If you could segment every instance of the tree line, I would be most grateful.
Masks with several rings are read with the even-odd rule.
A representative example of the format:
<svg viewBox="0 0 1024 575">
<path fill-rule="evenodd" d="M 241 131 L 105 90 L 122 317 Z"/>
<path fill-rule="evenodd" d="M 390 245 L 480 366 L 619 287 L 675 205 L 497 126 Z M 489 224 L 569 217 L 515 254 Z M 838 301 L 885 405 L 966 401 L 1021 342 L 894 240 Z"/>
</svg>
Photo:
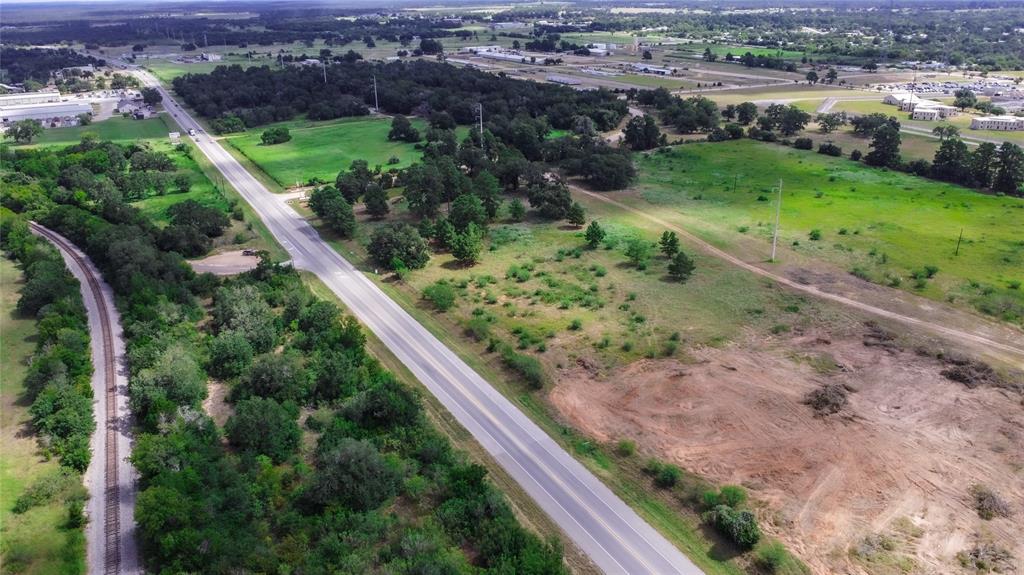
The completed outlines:
<svg viewBox="0 0 1024 575">
<path fill-rule="evenodd" d="M 971 151 L 955 126 L 935 127 L 934 134 L 940 138 L 940 145 L 931 162 L 924 160 L 904 161 L 900 153 L 901 144 L 900 123 L 896 117 L 875 113 L 851 117 L 837 112 L 818 114 L 815 119 L 821 132 L 827 134 L 849 123 L 854 134 L 864 138 L 868 145 L 867 154 L 854 149 L 849 157 L 872 166 L 896 169 L 924 177 L 953 183 L 968 187 L 1013 195 L 1024 195 L 1024 152 L 1019 145 L 1009 142 L 998 144 L 984 142 Z M 672 125 L 684 133 L 707 132 L 709 141 L 724 141 L 746 137 L 768 142 L 780 141 L 800 149 L 813 149 L 813 141 L 807 137 L 799 137 L 791 142 L 789 138 L 803 132 L 812 119 L 812 115 L 793 105 L 771 104 L 762 111 L 753 103 L 730 104 L 721 110 L 711 101 L 699 96 L 683 100 L 660 87 L 656 90 L 630 92 L 630 97 L 638 103 L 660 110 L 662 122 Z M 627 124 L 624 141 L 632 150 L 644 150 L 663 145 L 652 117 L 635 117 Z M 818 153 L 840 157 L 843 149 L 829 140 L 818 145 Z M 720 126 L 722 117 L 728 122 Z"/>
<path fill-rule="evenodd" d="M 410 62 L 371 63 L 365 62 L 335 62 L 328 67 L 326 85 L 320 68 L 290 66 L 283 69 L 231 66 L 218 67 L 209 74 L 190 74 L 174 79 L 174 88 L 186 103 L 206 118 L 215 119 L 239 118 L 241 126 L 252 127 L 305 114 L 314 119 L 364 115 L 375 102 L 373 84 L 376 76 L 377 98 L 381 111 L 392 114 L 428 116 L 432 113 L 446 112 L 459 124 L 471 124 L 477 119 L 478 105 L 482 104 L 489 127 L 500 137 L 504 136 L 498 126 L 508 124 L 516 115 L 545 116 L 554 128 L 569 129 L 574 117 L 581 115 L 591 118 L 600 129 L 610 129 L 626 114 L 626 104 L 607 91 L 579 92 L 563 86 L 519 81 L 476 70 L 419 60 Z"/>
<path fill-rule="evenodd" d="M 78 281 L 65 266 L 63 259 L 54 247 L 30 233 L 27 221 L 4 208 L 0 214 L 0 233 L 4 254 L 18 262 L 24 274 L 24 281 L 16 307 L 18 315 L 36 320 L 37 338 L 24 383 L 24 400 L 30 403 L 29 413 L 43 453 L 56 457 L 62 466 L 80 474 L 86 470 L 91 459 L 89 442 L 95 426 L 92 408 L 93 394 L 91 384 L 93 368 L 91 360 L 90 333 Z"/>
<path fill-rule="evenodd" d="M 5 83 L 20 84 L 30 80 L 39 84 L 44 85 L 49 82 L 54 72 L 64 68 L 91 65 L 98 66 L 105 66 L 105 61 L 81 54 L 67 48 L 22 48 L 5 45 L 0 50 L 0 58 L 4 63 Z"/>
</svg>

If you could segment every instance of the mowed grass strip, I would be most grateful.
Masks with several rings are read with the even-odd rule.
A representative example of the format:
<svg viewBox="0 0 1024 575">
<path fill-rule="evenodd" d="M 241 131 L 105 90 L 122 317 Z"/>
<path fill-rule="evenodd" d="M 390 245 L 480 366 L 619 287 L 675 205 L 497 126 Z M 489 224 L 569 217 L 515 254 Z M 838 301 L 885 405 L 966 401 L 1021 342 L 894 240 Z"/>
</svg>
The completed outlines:
<svg viewBox="0 0 1024 575">
<path fill-rule="evenodd" d="M 27 361 L 34 351 L 36 332 L 33 317 L 20 317 L 14 312 L 22 285 L 22 274 L 13 261 L 0 258 L 0 384 L 0 498 L 0 562 L 4 573 L 38 574 L 61 573 L 84 573 L 84 551 L 82 530 L 64 530 L 67 514 L 63 501 L 57 500 L 31 509 L 21 514 L 13 513 L 14 504 L 27 487 L 39 478 L 60 473 L 57 460 L 46 460 L 39 453 L 37 438 L 32 432 L 27 402 L 23 401 L 23 384 L 28 366 Z"/>
<path fill-rule="evenodd" d="M 777 145 L 744 140 L 722 143 L 702 143 L 675 147 L 668 152 L 638 156 L 640 196 L 655 206 L 650 211 L 668 210 L 672 219 L 681 220 L 700 234 L 728 242 L 743 233 L 770 241 L 774 191 L 780 179 L 784 181 L 780 236 L 782 244 L 813 257 L 825 259 L 874 281 L 910 290 L 935 299 L 966 300 L 993 315 L 1007 317 L 1024 310 L 1024 289 L 1024 199 L 991 195 L 948 184 Z M 910 277 L 912 273 L 934 265 L 940 270 L 924 283 Z M 955 255 L 961 228 L 963 232 L 959 255 Z M 820 239 L 810 240 L 812 230 L 819 230 Z"/>
<path fill-rule="evenodd" d="M 315 178 L 333 182 L 340 170 L 347 169 L 354 159 L 366 160 L 370 167 L 403 168 L 420 158 L 421 153 L 413 144 L 389 141 L 387 137 L 391 122 L 390 118 L 359 118 L 313 122 L 305 120 L 296 120 L 271 124 L 226 137 L 227 142 L 255 163 L 282 186 L 287 187 Z M 285 143 L 268 146 L 262 144 L 261 135 L 267 128 L 282 126 L 289 128 L 292 139 Z M 424 134 L 427 123 L 413 118 L 413 125 Z M 388 165 L 391 157 L 398 158 L 398 163 Z"/>
<path fill-rule="evenodd" d="M 127 119 L 122 117 L 114 117 L 85 126 L 45 129 L 41 135 L 34 140 L 32 144 L 36 146 L 64 146 L 78 144 L 83 136 L 88 133 L 94 134 L 101 141 L 111 141 L 121 144 L 135 143 L 141 140 L 159 140 L 168 141 L 168 135 L 170 131 L 160 115 L 153 118 L 142 120 Z"/>
</svg>

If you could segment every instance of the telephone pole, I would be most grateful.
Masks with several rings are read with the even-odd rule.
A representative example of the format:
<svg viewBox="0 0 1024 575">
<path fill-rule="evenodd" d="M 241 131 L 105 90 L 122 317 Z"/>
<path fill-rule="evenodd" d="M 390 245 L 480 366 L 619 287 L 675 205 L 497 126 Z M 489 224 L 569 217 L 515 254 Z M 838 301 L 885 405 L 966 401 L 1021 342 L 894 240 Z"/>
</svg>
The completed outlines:
<svg viewBox="0 0 1024 575">
<path fill-rule="evenodd" d="M 782 196 L 782 189 L 783 185 L 780 178 L 778 189 L 778 198 L 776 204 L 776 209 L 772 244 L 772 248 L 770 261 L 775 263 L 778 236 Z"/>
<path fill-rule="evenodd" d="M 322 67 L 323 73 L 323 80 L 325 85 L 327 84 L 326 63 L 326 58 L 321 58 Z"/>
<path fill-rule="evenodd" d="M 373 86 L 375 106 L 375 113 L 379 113 L 379 105 L 377 87 L 376 76 L 372 76 L 373 82 Z"/>
<path fill-rule="evenodd" d="M 478 109 L 479 129 L 479 133 L 481 142 L 481 146 L 483 146 L 483 110 L 482 103 L 478 103 L 477 107 Z"/>
</svg>

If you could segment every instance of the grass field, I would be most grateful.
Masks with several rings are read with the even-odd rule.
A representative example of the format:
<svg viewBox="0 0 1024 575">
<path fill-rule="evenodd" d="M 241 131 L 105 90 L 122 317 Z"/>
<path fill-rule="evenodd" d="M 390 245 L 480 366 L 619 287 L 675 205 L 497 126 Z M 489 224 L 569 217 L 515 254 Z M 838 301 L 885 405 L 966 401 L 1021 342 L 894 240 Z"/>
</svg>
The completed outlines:
<svg viewBox="0 0 1024 575">
<path fill-rule="evenodd" d="M 35 325 L 33 319 L 16 316 L 14 312 L 22 279 L 21 272 L 11 260 L 0 258 L 0 355 L 0 465 L 0 561 L 3 573 L 21 573 L 30 575 L 85 573 L 84 535 L 81 530 L 65 530 L 64 525 L 67 516 L 63 502 L 56 500 L 19 514 L 11 512 L 15 502 L 28 485 L 39 479 L 59 473 L 57 461 L 44 459 L 39 455 L 36 439 L 31 433 L 28 405 L 22 400 L 23 382 L 27 368 L 27 362 L 34 350 Z"/>
<path fill-rule="evenodd" d="M 402 168 L 417 160 L 421 154 L 411 143 L 388 141 L 387 134 L 390 129 L 390 120 L 385 118 L 358 118 L 316 122 L 296 120 L 272 124 L 246 132 L 227 136 L 226 141 L 262 169 L 282 187 L 304 183 L 312 177 L 333 182 L 340 170 L 347 169 L 353 160 L 360 159 L 366 160 L 371 168 L 375 166 Z M 274 126 L 287 126 L 292 136 L 292 141 L 271 146 L 262 145 L 260 137 L 264 130 Z M 421 120 L 413 119 L 413 124 L 423 133 L 427 125 Z M 400 161 L 396 164 L 387 164 L 390 157 L 397 157 Z M 460 139 L 468 129 L 463 127 L 457 132 Z"/>
<path fill-rule="evenodd" d="M 217 62 L 203 62 L 187 63 L 157 59 L 144 61 L 144 67 L 150 71 L 164 84 L 169 84 L 175 78 L 190 73 L 196 74 L 209 73 L 218 66 L 233 65 L 239 65 L 245 68 L 260 65 L 273 65 L 273 60 L 269 59 L 250 60 L 243 57 L 231 56 Z"/>
<path fill-rule="evenodd" d="M 85 133 L 95 134 L 99 140 L 108 140 L 123 144 L 133 143 L 142 140 L 151 142 L 160 141 L 168 142 L 168 128 L 161 116 L 144 120 L 127 119 L 115 116 L 109 119 L 84 126 L 45 129 L 41 135 L 32 143 L 39 146 L 63 146 L 77 144 Z"/>
<path fill-rule="evenodd" d="M 799 252 L 830 261 L 867 278 L 937 299 L 967 302 L 996 315 L 1024 313 L 1024 292 L 1019 287 L 1024 278 L 1024 199 L 985 195 L 963 188 L 780 146 L 744 140 L 717 145 L 703 143 L 678 147 L 667 153 L 647 155 L 639 160 L 639 191 L 647 202 L 678 212 L 692 227 L 712 239 L 737 237 L 740 232 L 770 240 L 773 188 L 781 178 L 784 182 L 780 240 Z M 916 282 L 910 274 L 927 266 L 938 266 L 935 278 Z M 959 256 L 954 255 L 961 228 L 964 234 Z M 809 239 L 812 230 L 819 230 L 820 240 Z"/>
<path fill-rule="evenodd" d="M 704 53 L 709 47 L 712 53 L 724 59 L 726 55 L 730 53 L 737 57 L 749 52 L 755 56 L 763 55 L 773 57 L 780 57 L 792 60 L 798 60 L 805 54 L 802 52 L 773 48 L 769 48 L 754 46 L 749 46 L 703 43 L 694 43 L 677 46 L 677 51 L 685 53 L 690 53 L 700 55 Z"/>
<path fill-rule="evenodd" d="M 900 111 L 897 106 L 883 104 L 881 94 L 877 99 L 869 100 L 837 101 L 830 111 L 837 112 L 845 112 L 849 114 L 864 115 L 875 113 L 885 114 L 889 116 L 895 116 L 902 121 L 909 116 L 909 113 Z"/>
</svg>

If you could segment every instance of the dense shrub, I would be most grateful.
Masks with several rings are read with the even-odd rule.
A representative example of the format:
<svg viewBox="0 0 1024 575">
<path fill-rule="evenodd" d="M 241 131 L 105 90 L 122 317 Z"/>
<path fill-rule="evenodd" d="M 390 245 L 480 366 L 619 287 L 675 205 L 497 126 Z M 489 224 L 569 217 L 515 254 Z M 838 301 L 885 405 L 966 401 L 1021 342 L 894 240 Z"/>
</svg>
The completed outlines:
<svg viewBox="0 0 1024 575">
<path fill-rule="evenodd" d="M 738 546 L 743 549 L 753 548 L 761 538 L 761 532 L 755 517 L 751 512 L 744 510 L 737 510 L 725 505 L 719 505 L 704 514 L 704 519 L 714 525 L 717 530 L 728 537 Z"/>
<path fill-rule="evenodd" d="M 819 145 L 818 153 L 830 156 L 836 157 L 840 157 L 842 154 L 842 149 L 838 146 L 831 142 L 826 142 Z"/>
<path fill-rule="evenodd" d="M 292 137 L 287 127 L 281 126 L 266 129 L 261 135 L 261 140 L 262 144 L 268 146 L 283 143 L 291 140 Z"/>
<path fill-rule="evenodd" d="M 387 269 L 395 269 L 396 262 L 400 262 L 403 266 L 409 269 L 418 269 L 424 267 L 429 259 L 429 255 L 426 243 L 416 228 L 404 223 L 396 223 L 378 228 L 374 233 L 367 248 L 368 252 L 377 264 Z"/>
<path fill-rule="evenodd" d="M 731 485 L 726 485 L 717 490 L 709 490 L 704 492 L 702 496 L 703 503 L 707 508 L 712 509 L 720 505 L 725 505 L 732 508 L 737 508 L 746 502 L 747 497 L 746 490 L 739 486 Z"/>
<path fill-rule="evenodd" d="M 428 286 L 423 291 L 423 297 L 431 303 L 436 310 L 443 312 L 447 311 L 455 305 L 456 297 L 455 289 L 447 282 L 440 280 Z"/>
<path fill-rule="evenodd" d="M 274 400 L 255 397 L 237 402 L 234 413 L 226 422 L 225 431 L 228 438 L 242 453 L 253 455 L 265 455 L 275 462 L 282 462 L 295 452 L 302 435 L 297 422 L 298 410 L 294 404 L 280 404 Z"/>
</svg>

